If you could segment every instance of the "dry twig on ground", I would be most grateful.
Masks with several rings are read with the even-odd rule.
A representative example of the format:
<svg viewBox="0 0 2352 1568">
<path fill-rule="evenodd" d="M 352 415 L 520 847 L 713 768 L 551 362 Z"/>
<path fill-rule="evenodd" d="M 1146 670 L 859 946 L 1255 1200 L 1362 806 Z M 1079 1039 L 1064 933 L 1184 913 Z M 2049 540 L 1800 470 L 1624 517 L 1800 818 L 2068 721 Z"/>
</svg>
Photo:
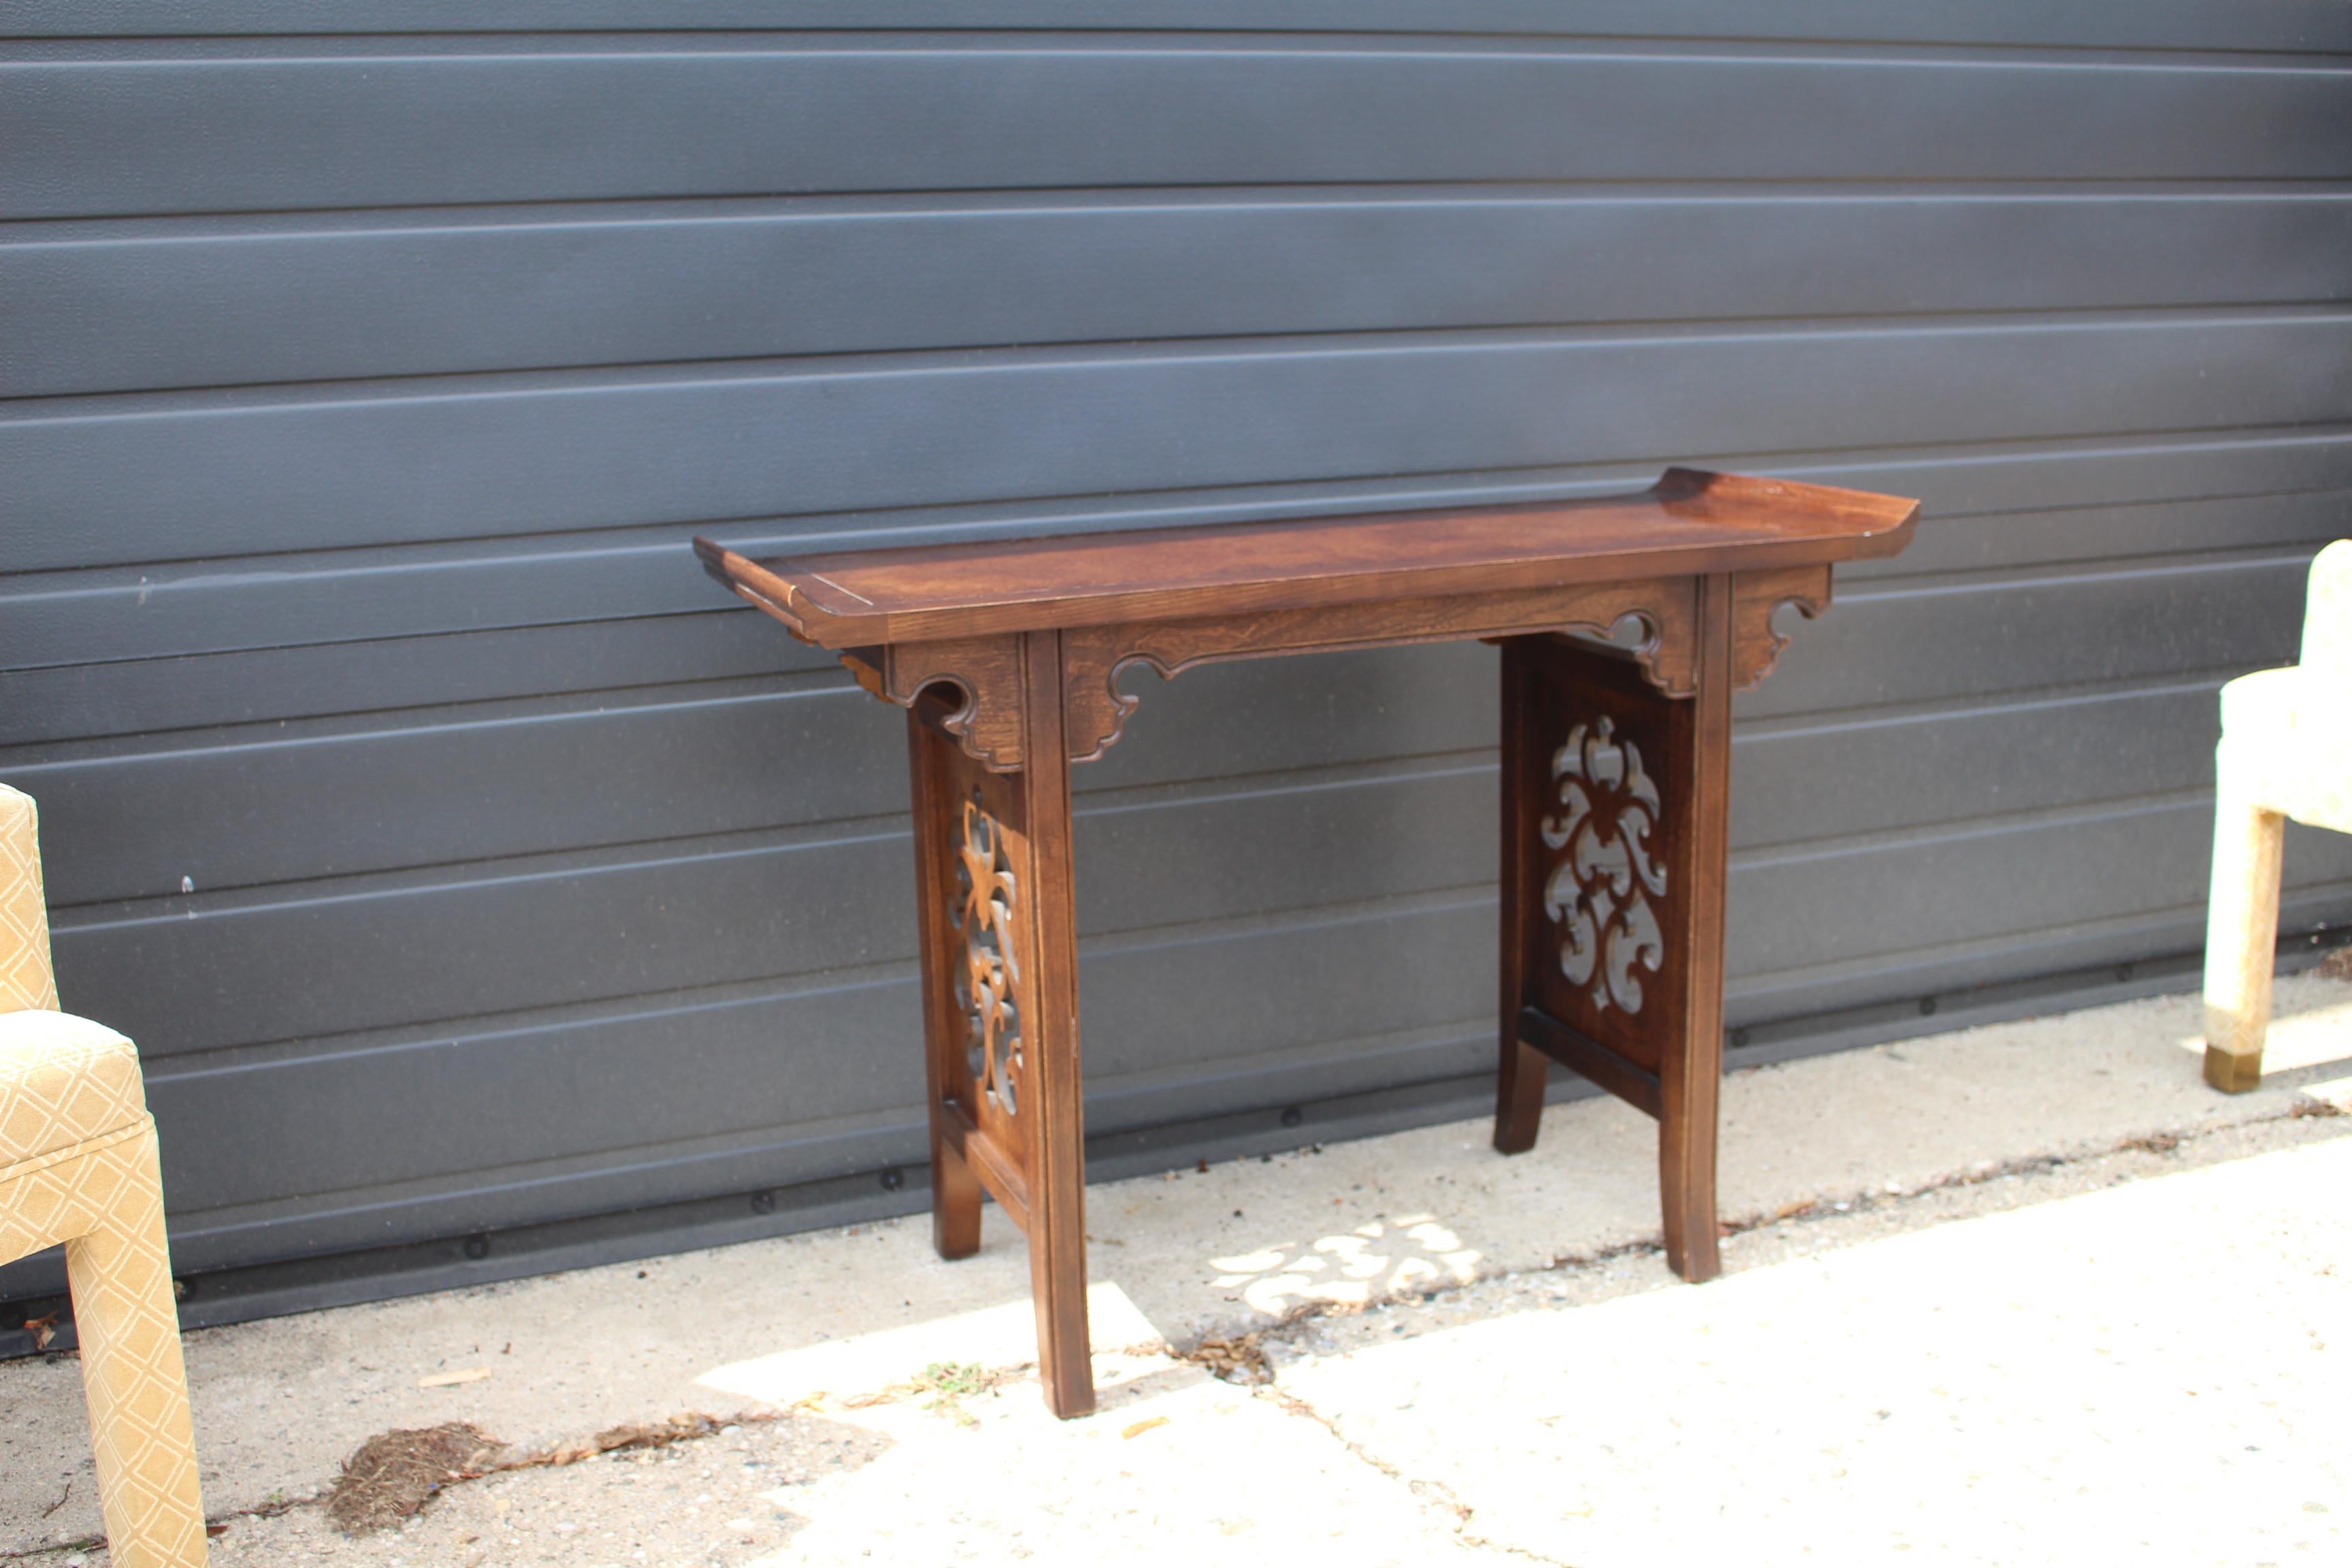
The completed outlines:
<svg viewBox="0 0 2352 1568">
<path fill-rule="evenodd" d="M 1224 1381 L 1251 1385 L 1265 1384 L 1274 1381 L 1273 1368 L 1261 1345 L 1258 1332 L 1237 1335 L 1212 1337 L 1202 1340 L 1185 1359 L 1204 1367 Z"/>
</svg>

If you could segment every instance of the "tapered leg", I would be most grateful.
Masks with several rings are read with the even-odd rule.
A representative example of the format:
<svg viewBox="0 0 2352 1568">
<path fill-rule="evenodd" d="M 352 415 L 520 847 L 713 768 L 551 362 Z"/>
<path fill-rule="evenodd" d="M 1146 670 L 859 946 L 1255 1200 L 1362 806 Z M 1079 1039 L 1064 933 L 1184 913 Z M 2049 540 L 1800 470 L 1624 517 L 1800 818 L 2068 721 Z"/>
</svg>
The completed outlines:
<svg viewBox="0 0 2352 1568">
<path fill-rule="evenodd" d="M 1038 1325 L 1041 1376 L 1051 1409 L 1065 1418 L 1088 1413 L 1095 1405 L 1087 1315 L 1083 1122 L 1068 744 L 1064 731 L 1063 658 L 1060 634 L 1046 631 L 1024 637 L 1025 847 L 1031 890 L 1026 928 L 1033 963 L 1027 984 L 1028 1008 L 1024 1114 L 1028 1117 L 1025 1171 L 1034 1299 Z"/>
<path fill-rule="evenodd" d="M 2271 1012 L 2284 817 L 2262 806 L 2234 778 L 2225 747 L 2220 763 L 2204 978 L 2205 1079 L 2215 1088 L 2234 1094 L 2260 1086 L 2263 1055 Z"/>
<path fill-rule="evenodd" d="M 1519 1015 L 1524 1002 L 1523 967 L 1527 961 L 1528 910 L 1526 883 L 1529 868 L 1516 828 L 1523 812 L 1528 763 L 1524 752 L 1528 734 L 1529 673 L 1520 640 L 1512 638 L 1501 644 L 1501 779 L 1498 964 L 1498 1069 L 1494 1147 L 1507 1155 L 1528 1151 L 1538 1137 L 1551 1061 L 1520 1038 Z"/>
<path fill-rule="evenodd" d="M 942 1258 L 971 1257 L 981 1247 L 982 1190 L 955 1133 L 952 1107 L 965 1082 L 968 1026 L 965 1006 L 959 999 L 954 965 L 961 960 L 963 945 L 954 930 L 957 872 L 950 858 L 961 805 L 956 782 L 958 754 L 950 742 L 911 710 L 908 721 L 918 893 L 918 916 L 928 1090 L 934 1245 Z"/>
<path fill-rule="evenodd" d="M 67 1260 L 95 1453 L 97 1476 L 112 1562 L 121 1568 L 200 1568 L 208 1561 L 190 1411 L 166 1243 L 155 1137 L 151 1121 L 139 1135 L 92 1153 L 83 1178 L 100 1210 L 95 1226 L 67 1243 Z"/>
<path fill-rule="evenodd" d="M 1690 957 L 1682 977 L 1685 994 L 1679 1031 L 1667 1040 L 1660 1068 L 1660 1171 L 1664 1238 L 1669 1266 L 1685 1280 L 1704 1281 L 1720 1273 L 1716 1187 L 1719 1093 L 1722 1075 L 1724 961 L 1731 727 L 1731 579 L 1716 575 L 1700 581 L 1697 674 L 1686 769 L 1682 780 L 1684 853 L 1675 858 L 1688 895 L 1677 907 L 1681 938 Z"/>
</svg>

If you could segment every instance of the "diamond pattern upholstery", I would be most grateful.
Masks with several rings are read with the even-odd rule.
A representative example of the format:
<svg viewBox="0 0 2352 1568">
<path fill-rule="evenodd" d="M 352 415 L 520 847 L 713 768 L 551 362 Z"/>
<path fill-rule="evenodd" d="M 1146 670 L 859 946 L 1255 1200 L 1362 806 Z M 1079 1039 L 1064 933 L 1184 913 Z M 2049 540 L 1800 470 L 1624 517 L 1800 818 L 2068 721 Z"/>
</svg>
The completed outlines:
<svg viewBox="0 0 2352 1568">
<path fill-rule="evenodd" d="M 130 1041 L 98 1024 L 55 1011 L 29 1010 L 0 1015 L 0 1168 L 129 1128 L 144 1118 L 143 1087 L 136 1049 Z"/>
<path fill-rule="evenodd" d="M 205 1568 L 208 1555 L 165 1228 L 157 1143 L 133 1045 L 110 1029 L 56 1010 L 31 801 L 0 785 L 0 1263 L 64 1243 L 110 1552 L 115 1568 Z"/>
<path fill-rule="evenodd" d="M 58 1003 L 53 977 L 40 863 L 37 845 L 35 804 L 29 797 L 0 784 L 0 1014 L 28 1008 L 57 1009 Z"/>
</svg>

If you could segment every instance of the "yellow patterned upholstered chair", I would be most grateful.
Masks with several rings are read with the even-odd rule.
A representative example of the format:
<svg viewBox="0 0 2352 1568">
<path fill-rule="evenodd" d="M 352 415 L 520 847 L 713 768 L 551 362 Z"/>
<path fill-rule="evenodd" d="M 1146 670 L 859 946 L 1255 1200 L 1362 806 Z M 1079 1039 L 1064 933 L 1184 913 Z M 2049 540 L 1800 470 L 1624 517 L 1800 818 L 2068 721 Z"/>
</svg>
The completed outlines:
<svg viewBox="0 0 2352 1568">
<path fill-rule="evenodd" d="M 2320 552 L 2311 570 L 2300 664 L 2232 679 L 2221 690 L 2222 736 L 2218 749 L 2217 809 L 2205 974 L 2205 1077 L 2215 1088 L 2240 1093 L 2258 1086 L 2270 1015 L 2284 820 L 2352 834 L 2352 541 L 2337 541 Z"/>
<path fill-rule="evenodd" d="M 164 1224 L 155 1129 L 145 1105 L 138 1056 L 132 1043 L 103 1026 L 60 1012 L 51 970 L 33 802 L 0 785 L 0 1263 L 58 1243 L 65 1244 L 104 1521 L 115 1568 L 195 1568 L 208 1558 Z"/>
</svg>

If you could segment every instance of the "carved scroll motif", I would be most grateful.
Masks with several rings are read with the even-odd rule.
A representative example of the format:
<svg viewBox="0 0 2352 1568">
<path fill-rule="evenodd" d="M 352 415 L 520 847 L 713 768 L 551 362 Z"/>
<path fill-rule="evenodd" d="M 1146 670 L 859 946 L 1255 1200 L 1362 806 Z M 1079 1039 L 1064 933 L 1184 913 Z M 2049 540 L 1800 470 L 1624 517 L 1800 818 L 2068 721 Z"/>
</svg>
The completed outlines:
<svg viewBox="0 0 2352 1568">
<path fill-rule="evenodd" d="M 1807 619 L 1818 619 L 1830 605 L 1832 594 L 1832 569 L 1827 563 L 1741 573 L 1734 578 L 1732 686 L 1735 690 L 1753 689 L 1773 668 L 1789 638 L 1772 631 L 1773 616 L 1783 605 L 1794 604 Z"/>
<path fill-rule="evenodd" d="M 1003 844 L 1003 828 L 974 798 L 964 802 L 958 853 L 958 890 L 950 919 L 964 941 L 963 961 L 955 979 L 955 997 L 967 1021 L 967 1063 L 975 1093 L 1010 1118 L 1018 1115 L 1019 1083 L 1024 1068 L 1021 1022 L 1014 990 L 1019 975 L 1014 919 L 1018 890 Z"/>
<path fill-rule="evenodd" d="M 1198 664 L 1234 658 L 1577 630 L 1605 637 L 1628 619 L 1641 624 L 1643 638 L 1630 649 L 1651 684 L 1667 697 L 1688 697 L 1696 691 L 1696 595 L 1687 578 L 1560 586 L 1443 597 L 1391 605 L 1376 618 L 1361 605 L 1314 606 L 1193 619 L 1073 628 L 1065 632 L 1066 736 L 1072 763 L 1096 761 L 1118 739 L 1139 700 L 1118 689 L 1121 672 L 1130 663 L 1146 662 L 1165 679 Z"/>
<path fill-rule="evenodd" d="M 1664 934 L 1652 900 L 1666 894 L 1666 870 L 1654 860 L 1651 837 L 1663 814 L 1660 795 L 1633 742 L 1616 740 L 1613 720 L 1604 716 L 1576 725 L 1553 758 L 1551 771 L 1561 811 L 1540 823 L 1543 843 L 1561 854 L 1545 887 L 1544 908 L 1562 931 L 1559 968 L 1572 984 L 1587 987 L 1594 1009 L 1604 1013 L 1612 1004 L 1630 1015 L 1640 1013 L 1644 996 L 1636 969 L 1657 973 L 1664 958 Z"/>
<path fill-rule="evenodd" d="M 929 688 L 950 686 L 961 695 L 961 703 L 938 713 L 936 726 L 956 739 L 966 752 L 994 773 L 1018 772 L 1024 764 L 1022 693 L 1017 637 L 977 637 L 841 650 L 840 659 L 869 693 L 902 707 L 915 708 Z"/>
</svg>

